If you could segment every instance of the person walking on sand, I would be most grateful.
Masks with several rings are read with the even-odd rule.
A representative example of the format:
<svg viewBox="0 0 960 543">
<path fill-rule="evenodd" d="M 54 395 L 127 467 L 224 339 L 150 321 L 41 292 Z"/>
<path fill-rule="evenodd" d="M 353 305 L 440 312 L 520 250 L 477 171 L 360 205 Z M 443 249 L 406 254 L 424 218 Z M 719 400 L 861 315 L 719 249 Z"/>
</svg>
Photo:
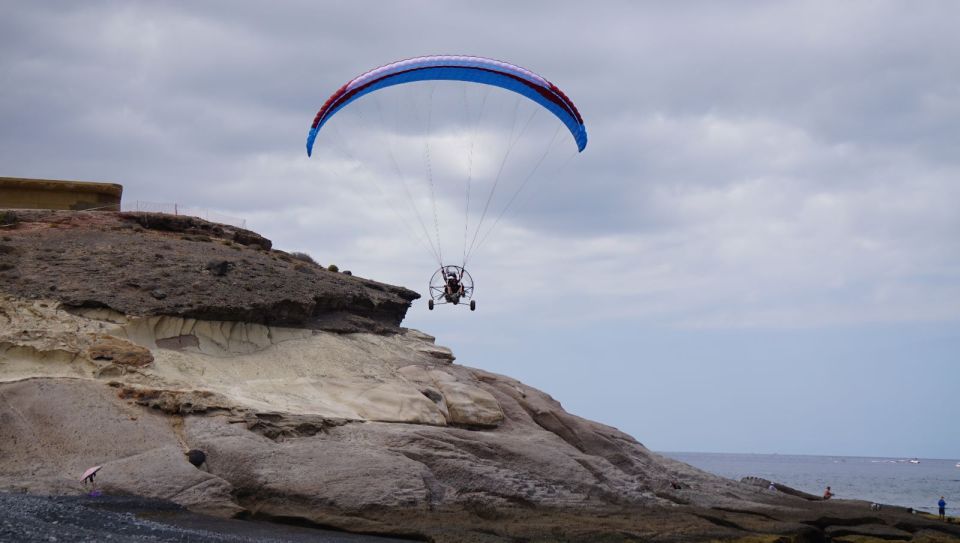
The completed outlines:
<svg viewBox="0 0 960 543">
<path fill-rule="evenodd" d="M 945 520 L 945 512 L 946 504 L 944 496 L 941 496 L 938 502 L 939 512 L 939 519 L 941 520 Z"/>
<path fill-rule="evenodd" d="M 831 490 L 831 486 L 827 486 L 825 491 L 823 495 L 823 500 L 827 500 L 831 499 L 834 495 L 834 494 Z"/>
</svg>

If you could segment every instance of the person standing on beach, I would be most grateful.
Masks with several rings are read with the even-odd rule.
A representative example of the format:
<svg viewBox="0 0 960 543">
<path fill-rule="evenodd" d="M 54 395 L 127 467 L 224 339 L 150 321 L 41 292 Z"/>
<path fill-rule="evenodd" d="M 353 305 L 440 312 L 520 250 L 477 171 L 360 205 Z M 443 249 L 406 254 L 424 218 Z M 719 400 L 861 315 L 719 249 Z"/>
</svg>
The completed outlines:
<svg viewBox="0 0 960 543">
<path fill-rule="evenodd" d="M 939 502 L 938 500 L 939 514 L 939 519 L 941 520 L 945 520 L 945 513 L 946 503 L 944 497 L 945 496 L 941 496 Z"/>
</svg>

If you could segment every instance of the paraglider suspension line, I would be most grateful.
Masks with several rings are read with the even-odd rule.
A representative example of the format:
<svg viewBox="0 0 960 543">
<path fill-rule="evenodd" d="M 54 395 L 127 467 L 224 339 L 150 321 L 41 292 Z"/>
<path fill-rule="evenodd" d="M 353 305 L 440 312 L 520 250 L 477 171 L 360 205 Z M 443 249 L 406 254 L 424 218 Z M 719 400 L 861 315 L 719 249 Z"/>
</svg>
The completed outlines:
<svg viewBox="0 0 960 543">
<path fill-rule="evenodd" d="M 471 188 L 473 173 L 473 163 L 475 146 L 477 133 L 483 114 L 489 91 L 489 87 L 486 87 L 479 107 L 479 111 L 475 120 L 472 124 L 471 137 L 468 158 L 468 174 L 466 182 L 464 232 L 462 268 L 466 266 L 467 258 L 467 251 L 469 227 L 469 219 Z M 467 112 L 468 118 L 468 122 L 470 120 L 469 105 L 467 98 L 466 86 L 463 91 L 464 106 Z"/>
<path fill-rule="evenodd" d="M 423 219 L 412 197 L 405 177 L 393 152 L 393 143 L 391 139 L 386 145 L 393 168 L 399 178 L 408 203 L 412 209 L 423 232 L 422 237 L 406 220 L 396 207 L 389 206 L 405 227 L 422 246 L 436 258 L 438 262 L 442 262 L 437 249 L 434 244 Z M 332 124 L 331 128 L 337 134 L 334 140 L 336 147 L 354 163 L 370 168 L 365 161 L 359 159 L 352 154 L 343 142 L 348 140 L 342 136 L 336 124 Z M 388 192 L 380 186 L 377 173 L 371 169 L 371 177 L 377 190 L 386 198 Z M 361 108 L 357 108 L 356 113 L 369 132 L 376 133 L 366 119 Z M 379 114 L 382 122 L 383 114 L 379 100 L 374 96 L 374 101 L 378 108 Z"/>
<path fill-rule="evenodd" d="M 432 167 L 430 149 L 430 138 L 432 127 L 432 106 L 435 87 L 431 83 L 429 97 L 429 103 L 427 109 L 427 136 L 424 143 L 425 147 L 424 152 L 425 165 L 427 176 L 429 181 L 431 201 L 433 211 L 438 259 L 441 265 L 443 265 L 442 248 L 440 238 L 440 231 L 436 200 L 435 185 L 432 174 Z"/>
<path fill-rule="evenodd" d="M 534 167 L 521 183 L 512 195 L 491 226 L 485 233 L 476 247 L 476 250 L 480 248 L 499 223 L 528 183 L 534 176 L 552 150 L 563 125 L 558 125 L 549 144 L 539 158 Z M 571 157 L 575 155 L 571 153 Z"/>
<path fill-rule="evenodd" d="M 476 245 L 481 228 L 486 217 L 496 189 L 502 176 L 503 171 L 513 149 L 526 132 L 538 112 L 538 109 L 534 109 L 521 130 L 515 138 L 512 137 L 501 161 L 498 171 L 483 209 L 480 220 L 476 228 L 465 259 L 465 263 L 468 260 Z"/>
</svg>

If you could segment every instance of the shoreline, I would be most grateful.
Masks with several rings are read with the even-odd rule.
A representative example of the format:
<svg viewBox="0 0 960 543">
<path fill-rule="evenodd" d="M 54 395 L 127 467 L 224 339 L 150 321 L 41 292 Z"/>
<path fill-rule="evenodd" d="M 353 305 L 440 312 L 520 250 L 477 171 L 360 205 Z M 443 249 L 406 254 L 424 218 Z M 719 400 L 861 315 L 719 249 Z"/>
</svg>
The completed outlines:
<svg viewBox="0 0 960 543">
<path fill-rule="evenodd" d="M 811 455 L 806 454 L 686 452 L 671 451 L 657 453 L 688 464 L 721 477 L 741 481 L 747 477 L 762 478 L 819 497 L 826 486 L 832 486 L 835 498 L 866 501 L 890 507 L 901 507 L 925 513 L 937 513 L 936 500 L 942 495 L 948 498 L 947 516 L 960 517 L 960 470 L 953 459 L 933 458 L 873 456 Z"/>
</svg>

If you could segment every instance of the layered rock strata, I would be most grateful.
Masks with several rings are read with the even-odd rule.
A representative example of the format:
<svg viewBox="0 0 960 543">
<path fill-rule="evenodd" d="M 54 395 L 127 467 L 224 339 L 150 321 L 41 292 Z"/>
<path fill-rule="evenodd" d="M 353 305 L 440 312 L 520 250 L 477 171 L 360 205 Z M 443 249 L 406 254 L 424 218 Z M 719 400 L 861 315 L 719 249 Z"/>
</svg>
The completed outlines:
<svg viewBox="0 0 960 543">
<path fill-rule="evenodd" d="M 233 321 L 344 332 L 395 332 L 417 292 L 328 270 L 307 259 L 272 249 L 270 241 L 253 232 L 190 217 L 159 214 L 15 210 L 10 212 L 16 222 L 0 229 L 0 282 L 5 292 L 25 298 L 50 299 L 75 308 L 109 308 L 127 315 L 163 315 L 205 320 Z"/>
</svg>

